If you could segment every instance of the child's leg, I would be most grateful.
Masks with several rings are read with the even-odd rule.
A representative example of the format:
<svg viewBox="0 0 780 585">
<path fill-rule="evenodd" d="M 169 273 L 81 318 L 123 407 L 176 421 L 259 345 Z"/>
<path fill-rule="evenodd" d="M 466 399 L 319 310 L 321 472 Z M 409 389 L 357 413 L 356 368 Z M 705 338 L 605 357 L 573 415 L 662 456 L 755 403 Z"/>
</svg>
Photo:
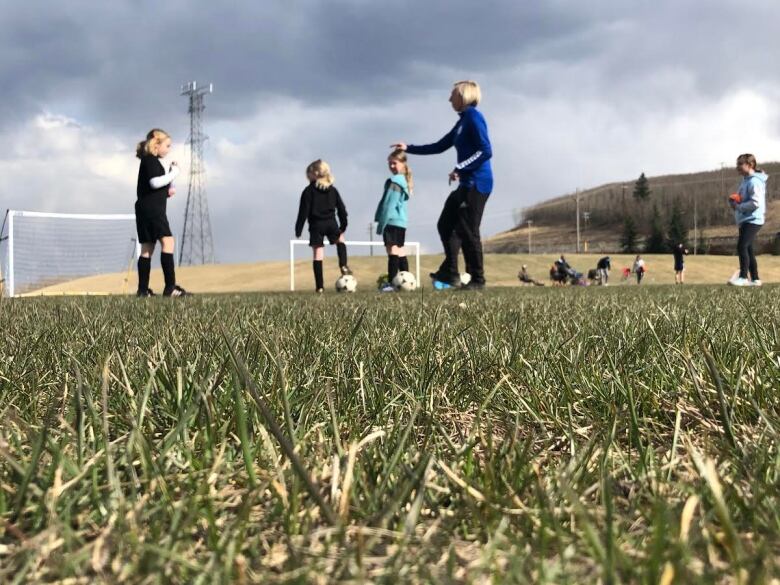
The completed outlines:
<svg viewBox="0 0 780 585">
<path fill-rule="evenodd" d="M 339 265 L 340 269 L 348 266 L 347 255 L 347 248 L 345 242 L 345 237 L 343 232 L 339 236 L 336 246 L 337 246 L 337 252 Z"/>
<path fill-rule="evenodd" d="M 151 264 L 151 257 L 155 247 L 155 243 L 141 243 L 141 252 L 137 263 L 138 273 L 138 293 L 144 293 L 148 290 Z"/>
<path fill-rule="evenodd" d="M 163 272 L 166 292 L 174 289 L 176 285 L 176 281 L 174 261 L 174 256 L 173 254 L 175 246 L 174 238 L 171 236 L 167 236 L 160 239 L 161 247 L 161 265 Z"/>
<path fill-rule="evenodd" d="M 386 248 L 388 255 L 388 279 L 391 283 L 399 271 L 399 257 L 397 253 L 399 247 L 391 245 L 387 245 Z"/>
<path fill-rule="evenodd" d="M 399 270 L 409 272 L 409 266 L 408 261 L 405 250 L 405 247 L 402 246 L 397 248 L 397 253 L 399 257 Z"/>
<path fill-rule="evenodd" d="M 324 247 L 320 245 L 321 246 L 312 246 L 313 256 L 313 269 L 315 281 L 315 286 L 316 290 L 320 290 L 324 288 L 323 271 Z"/>
</svg>

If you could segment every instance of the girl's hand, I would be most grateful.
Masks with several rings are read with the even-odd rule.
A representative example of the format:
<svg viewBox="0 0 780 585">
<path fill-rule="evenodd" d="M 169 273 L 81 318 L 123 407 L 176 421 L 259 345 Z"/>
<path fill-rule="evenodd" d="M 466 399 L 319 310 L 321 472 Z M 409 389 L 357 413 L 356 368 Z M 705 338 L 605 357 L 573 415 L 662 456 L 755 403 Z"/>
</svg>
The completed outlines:
<svg viewBox="0 0 780 585">
<path fill-rule="evenodd" d="M 168 198 L 170 198 L 174 196 L 176 192 L 176 190 L 175 186 L 171 185 L 168 190 Z"/>
<path fill-rule="evenodd" d="M 390 145 L 391 148 L 398 149 L 404 151 L 408 150 L 407 149 L 407 144 L 403 142 L 400 142 Z"/>
<path fill-rule="evenodd" d="M 459 181 L 459 175 L 457 171 L 452 171 L 449 175 L 449 180 L 448 184 Z"/>
</svg>

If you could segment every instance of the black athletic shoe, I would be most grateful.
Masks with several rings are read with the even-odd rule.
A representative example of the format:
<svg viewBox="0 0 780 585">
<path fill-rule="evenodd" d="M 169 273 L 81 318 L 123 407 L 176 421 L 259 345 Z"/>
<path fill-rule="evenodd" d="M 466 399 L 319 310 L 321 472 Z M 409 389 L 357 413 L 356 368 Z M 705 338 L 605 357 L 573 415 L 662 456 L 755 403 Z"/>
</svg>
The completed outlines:
<svg viewBox="0 0 780 585">
<path fill-rule="evenodd" d="M 152 289 L 146 289 L 145 291 L 141 291 L 141 290 L 137 291 L 137 297 L 142 298 L 156 296 Z"/>
<path fill-rule="evenodd" d="M 482 291 L 485 287 L 485 283 L 480 283 L 471 281 L 466 285 L 462 286 L 460 290 L 469 291 Z"/>
<path fill-rule="evenodd" d="M 193 296 L 193 294 L 186 291 L 181 287 L 176 285 L 169 289 L 165 289 L 163 295 L 167 297 L 176 297 Z"/>
<path fill-rule="evenodd" d="M 351 275 L 353 274 L 351 270 L 348 266 L 344 265 L 346 266 L 341 266 L 340 269 L 342 275 Z"/>
<path fill-rule="evenodd" d="M 430 278 L 437 281 L 450 285 L 454 287 L 460 287 L 461 283 L 459 275 L 456 277 L 448 276 L 437 271 L 429 273 Z"/>
</svg>

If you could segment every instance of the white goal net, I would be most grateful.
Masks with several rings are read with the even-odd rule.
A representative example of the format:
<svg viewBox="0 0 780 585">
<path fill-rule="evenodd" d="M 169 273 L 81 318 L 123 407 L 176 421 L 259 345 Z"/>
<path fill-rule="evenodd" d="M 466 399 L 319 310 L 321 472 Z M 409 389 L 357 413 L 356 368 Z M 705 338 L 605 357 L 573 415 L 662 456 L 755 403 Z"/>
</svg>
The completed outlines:
<svg viewBox="0 0 780 585">
<path fill-rule="evenodd" d="M 112 273 L 125 273 L 138 254 L 139 248 L 136 239 L 135 218 L 134 214 L 66 214 L 9 210 L 6 214 L 0 236 L 0 262 L 2 266 L 3 293 L 7 296 L 16 296 L 42 289 L 49 286 L 87 276 Z"/>
</svg>

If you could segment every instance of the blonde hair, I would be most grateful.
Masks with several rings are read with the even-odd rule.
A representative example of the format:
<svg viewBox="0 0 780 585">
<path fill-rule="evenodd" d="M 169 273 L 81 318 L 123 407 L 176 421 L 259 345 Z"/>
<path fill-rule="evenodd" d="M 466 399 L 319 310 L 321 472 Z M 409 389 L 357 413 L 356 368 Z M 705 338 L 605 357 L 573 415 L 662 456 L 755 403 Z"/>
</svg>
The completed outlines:
<svg viewBox="0 0 780 585">
<path fill-rule="evenodd" d="M 327 162 L 321 159 L 317 159 L 307 166 L 306 171 L 307 176 L 312 175 L 315 180 L 315 186 L 322 188 L 328 188 L 336 181 Z"/>
<path fill-rule="evenodd" d="M 163 130 L 158 128 L 154 128 L 147 133 L 146 139 L 138 143 L 136 149 L 136 155 L 139 159 L 146 155 L 151 155 L 156 156 L 160 145 L 167 139 L 171 137 Z"/>
<path fill-rule="evenodd" d="M 413 182 L 414 184 L 412 173 L 407 161 L 407 154 L 404 150 L 396 149 L 388 156 L 388 160 L 393 159 L 397 160 L 404 164 L 405 169 L 404 174 L 407 182 L 409 193 L 407 194 L 411 195 L 413 188 Z"/>
<path fill-rule="evenodd" d="M 481 92 L 479 84 L 477 82 L 469 80 L 465 80 L 454 83 L 454 90 L 459 94 L 463 102 L 464 106 L 477 106 L 481 100 Z"/>
</svg>

